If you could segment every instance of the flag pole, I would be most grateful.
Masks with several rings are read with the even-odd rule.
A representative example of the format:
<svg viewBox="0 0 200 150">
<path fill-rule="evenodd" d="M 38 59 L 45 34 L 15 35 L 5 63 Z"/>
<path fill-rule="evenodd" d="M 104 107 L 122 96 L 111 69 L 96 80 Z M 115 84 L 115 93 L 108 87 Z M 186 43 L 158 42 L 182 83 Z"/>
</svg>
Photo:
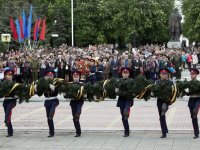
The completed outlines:
<svg viewBox="0 0 200 150">
<path fill-rule="evenodd" d="M 74 11 L 73 4 L 73 0 L 71 0 L 71 23 L 72 37 L 72 47 L 74 47 Z"/>
</svg>

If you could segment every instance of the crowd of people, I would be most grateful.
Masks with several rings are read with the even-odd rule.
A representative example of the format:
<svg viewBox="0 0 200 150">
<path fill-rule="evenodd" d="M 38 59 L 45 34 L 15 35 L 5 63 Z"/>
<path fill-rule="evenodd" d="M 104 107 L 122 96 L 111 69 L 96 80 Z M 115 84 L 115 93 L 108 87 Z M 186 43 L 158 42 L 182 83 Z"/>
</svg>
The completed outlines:
<svg viewBox="0 0 200 150">
<path fill-rule="evenodd" d="M 55 77 L 62 78 L 68 81 L 72 81 L 72 72 L 76 70 L 81 72 L 81 80 L 92 81 L 98 81 L 107 79 L 113 77 L 120 77 L 120 69 L 123 67 L 129 67 L 131 70 L 130 76 L 133 78 L 140 74 L 144 75 L 148 79 L 155 80 L 159 78 L 159 69 L 168 67 L 171 72 L 171 77 L 181 78 L 181 71 L 187 67 L 188 69 L 195 68 L 198 63 L 198 56 L 197 58 L 198 50 L 192 47 L 190 50 L 172 49 L 166 49 L 162 46 L 153 45 L 149 46 L 149 45 L 139 47 L 138 49 L 129 47 L 129 50 L 122 52 L 114 49 L 112 45 L 106 45 L 90 46 L 86 48 L 76 48 L 68 47 L 65 43 L 58 48 L 45 48 L 41 46 L 37 49 L 33 50 L 14 50 L 6 51 L 6 53 L 1 55 L 2 60 L 0 63 L 0 70 L 1 68 L 0 79 L 4 78 L 3 77 L 3 68 L 9 67 L 14 70 L 15 80 L 20 83 L 23 82 L 29 83 L 45 76 L 45 71 L 49 69 L 53 69 L 56 73 Z"/>
</svg>

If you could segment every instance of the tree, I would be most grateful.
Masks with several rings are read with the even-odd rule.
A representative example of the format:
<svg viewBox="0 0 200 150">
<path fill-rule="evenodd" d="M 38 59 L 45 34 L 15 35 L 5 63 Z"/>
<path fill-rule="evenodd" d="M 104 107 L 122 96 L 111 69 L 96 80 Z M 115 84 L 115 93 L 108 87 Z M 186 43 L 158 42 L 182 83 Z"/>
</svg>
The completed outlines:
<svg viewBox="0 0 200 150">
<path fill-rule="evenodd" d="M 198 0 L 183 0 L 183 4 L 182 9 L 183 7 L 183 13 L 185 16 L 184 21 L 185 19 L 184 28 L 184 35 L 189 38 L 190 41 L 199 41 L 200 37 L 200 11 L 199 7 L 200 9 L 200 4 Z"/>
<path fill-rule="evenodd" d="M 126 47 L 126 43 L 130 43 L 134 37 L 133 36 L 137 36 L 137 40 L 139 44 L 154 43 L 161 43 L 169 40 L 168 29 L 168 20 L 173 8 L 174 0 L 122 0 L 74 0 L 74 24 L 75 46 L 87 46 L 90 44 L 113 43 L 118 43 L 120 48 Z M 71 44 L 71 0 L 29 0 L 25 4 L 23 0 L 8 0 L 5 2 L 0 1 L 1 7 L 0 6 L 1 20 L 0 25 L 1 31 L 10 33 L 9 22 L 9 14 L 16 18 L 20 14 L 23 7 L 28 13 L 29 3 L 32 3 L 34 8 L 34 13 L 33 22 L 38 16 L 42 17 L 47 16 L 47 39 L 45 43 L 48 44 L 52 41 L 54 46 L 58 46 L 64 43 Z M 59 34 L 59 38 L 52 38 L 53 33 Z M 53 24 L 56 19 L 57 23 Z"/>
</svg>

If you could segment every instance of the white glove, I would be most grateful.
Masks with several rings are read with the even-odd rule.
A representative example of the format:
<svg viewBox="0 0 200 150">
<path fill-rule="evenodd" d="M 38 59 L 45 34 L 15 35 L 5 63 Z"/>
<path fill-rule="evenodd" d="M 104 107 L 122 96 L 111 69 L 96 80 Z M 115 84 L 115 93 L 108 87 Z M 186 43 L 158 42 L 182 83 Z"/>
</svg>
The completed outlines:
<svg viewBox="0 0 200 150">
<path fill-rule="evenodd" d="M 154 95 L 154 93 L 152 91 L 151 94 L 152 98 Z"/>
<path fill-rule="evenodd" d="M 119 92 L 119 88 L 115 88 L 115 93 L 118 93 Z"/>
<path fill-rule="evenodd" d="M 65 69 L 68 70 L 68 65 L 66 65 Z"/>
<path fill-rule="evenodd" d="M 35 84 L 34 87 L 35 92 L 37 92 L 37 84 Z"/>
<path fill-rule="evenodd" d="M 187 88 L 183 90 L 187 93 L 189 93 L 189 89 Z"/>
<path fill-rule="evenodd" d="M 87 94 L 85 94 L 84 93 L 83 98 L 87 98 Z"/>
<path fill-rule="evenodd" d="M 55 89 L 55 86 L 52 84 L 49 85 L 49 86 L 52 91 L 56 90 Z"/>
</svg>

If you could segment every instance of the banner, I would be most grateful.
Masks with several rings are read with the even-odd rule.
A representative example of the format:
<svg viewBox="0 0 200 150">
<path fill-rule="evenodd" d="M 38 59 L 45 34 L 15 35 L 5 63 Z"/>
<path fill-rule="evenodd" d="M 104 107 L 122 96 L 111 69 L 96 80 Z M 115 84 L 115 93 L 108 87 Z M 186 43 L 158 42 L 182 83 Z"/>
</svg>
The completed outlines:
<svg viewBox="0 0 200 150">
<path fill-rule="evenodd" d="M 12 17 L 10 17 L 10 22 L 11 32 L 12 30 L 14 40 L 18 40 L 18 37 L 15 24 L 14 21 Z"/>
<path fill-rule="evenodd" d="M 42 25 L 42 29 L 40 35 L 40 40 L 43 40 L 41 41 L 45 40 L 46 28 L 46 17 L 45 17 Z"/>
<path fill-rule="evenodd" d="M 28 20 L 28 24 L 27 28 L 28 34 L 27 34 L 29 39 L 30 37 L 31 39 L 31 33 L 32 19 L 32 4 L 30 7 L 30 11 Z"/>
</svg>

